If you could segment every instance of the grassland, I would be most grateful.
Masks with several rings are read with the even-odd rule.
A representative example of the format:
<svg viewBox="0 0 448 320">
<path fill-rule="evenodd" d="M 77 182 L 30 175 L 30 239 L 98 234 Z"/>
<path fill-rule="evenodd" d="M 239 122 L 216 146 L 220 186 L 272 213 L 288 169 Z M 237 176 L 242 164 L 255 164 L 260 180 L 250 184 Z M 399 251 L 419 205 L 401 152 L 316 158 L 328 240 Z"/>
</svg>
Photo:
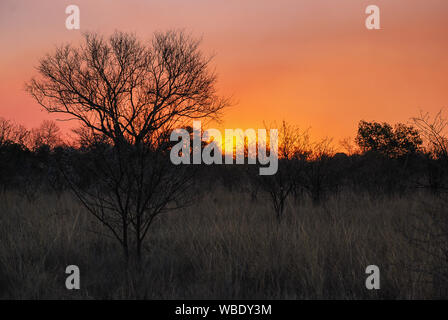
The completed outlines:
<svg viewBox="0 0 448 320">
<path fill-rule="evenodd" d="M 412 243 L 408 239 L 425 228 L 425 213 L 429 206 L 436 206 L 438 200 L 429 195 L 419 192 L 403 197 L 376 197 L 346 191 L 333 196 L 319 206 L 314 206 L 306 198 L 300 202 L 291 199 L 287 204 L 284 221 L 278 223 L 271 209 L 269 199 L 261 193 L 255 200 L 243 192 L 231 191 L 219 187 L 212 189 L 191 207 L 164 215 L 153 225 L 146 243 L 145 261 L 140 269 L 124 266 L 119 246 L 70 194 L 44 194 L 31 201 L 12 192 L 0 193 L 0 299 L 175 299 L 255 298 L 266 299 L 395 299 L 439 298 L 444 296 L 434 283 L 434 276 L 430 273 L 439 262 L 434 260 L 433 256 Z M 70 264 L 79 265 L 81 272 L 81 290 L 68 291 L 65 287 L 65 267 Z M 365 268 L 373 263 L 381 269 L 381 290 L 370 290 L 365 289 Z"/>
</svg>

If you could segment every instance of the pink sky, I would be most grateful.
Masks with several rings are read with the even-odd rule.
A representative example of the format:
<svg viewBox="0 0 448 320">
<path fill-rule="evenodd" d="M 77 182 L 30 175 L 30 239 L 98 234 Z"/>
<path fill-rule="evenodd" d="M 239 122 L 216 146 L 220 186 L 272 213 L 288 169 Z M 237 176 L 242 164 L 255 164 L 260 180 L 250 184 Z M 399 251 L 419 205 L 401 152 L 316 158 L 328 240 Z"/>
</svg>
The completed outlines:
<svg viewBox="0 0 448 320">
<path fill-rule="evenodd" d="M 23 90 L 24 82 L 36 74 L 35 68 L 40 57 L 61 43 L 80 41 L 82 31 L 97 31 L 108 35 L 115 30 L 132 31 L 143 39 L 148 39 L 155 30 L 182 28 L 203 39 L 203 51 L 215 55 L 213 65 L 219 76 L 219 89 L 222 94 L 233 96 L 237 104 L 226 112 L 224 126 L 228 128 L 257 128 L 263 126 L 263 121 L 285 120 L 303 127 L 311 127 L 313 136 L 333 136 L 336 142 L 347 136 L 354 136 L 359 119 L 395 122 L 405 122 L 421 110 L 434 112 L 448 105 L 448 58 L 448 0 L 278 0 L 274 1 L 256 0 L 123 0 L 51 1 L 1 0 L 0 5 L 0 116 L 14 120 L 27 126 L 36 126 L 44 119 L 52 119 Z M 71 4 L 79 5 L 81 12 L 81 31 L 70 31 L 65 28 L 65 7 Z M 372 3 L 381 8 L 381 30 L 366 30 L 364 23 L 366 17 L 365 8 Z"/>
</svg>

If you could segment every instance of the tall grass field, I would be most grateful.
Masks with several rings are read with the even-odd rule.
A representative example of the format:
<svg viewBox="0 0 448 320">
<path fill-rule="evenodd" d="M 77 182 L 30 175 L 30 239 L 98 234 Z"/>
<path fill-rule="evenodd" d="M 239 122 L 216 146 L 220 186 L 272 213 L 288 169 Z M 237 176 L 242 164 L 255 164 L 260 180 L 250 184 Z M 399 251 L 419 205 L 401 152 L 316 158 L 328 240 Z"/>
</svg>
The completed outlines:
<svg viewBox="0 0 448 320">
<path fill-rule="evenodd" d="M 145 243 L 144 260 L 140 267 L 125 266 L 119 246 L 103 227 L 87 212 L 71 194 L 43 194 L 34 199 L 29 199 L 13 192 L 0 193 L 0 299 L 259 299 L 419 299 L 446 298 L 446 283 L 440 268 L 446 270 L 446 260 L 436 258 L 445 248 L 432 237 L 442 226 L 433 218 L 443 216 L 444 206 L 438 197 L 418 191 L 406 196 L 380 197 L 346 191 L 338 193 L 319 205 L 314 205 L 306 198 L 301 201 L 289 199 L 282 222 L 277 222 L 267 195 L 259 194 L 256 198 L 243 192 L 214 187 L 188 208 L 161 215 L 152 227 Z M 69 291 L 65 286 L 65 267 L 72 264 L 79 266 L 81 275 L 81 289 Z M 367 290 L 365 282 L 368 275 L 365 271 L 368 265 L 377 265 L 381 271 L 381 290 Z"/>
</svg>

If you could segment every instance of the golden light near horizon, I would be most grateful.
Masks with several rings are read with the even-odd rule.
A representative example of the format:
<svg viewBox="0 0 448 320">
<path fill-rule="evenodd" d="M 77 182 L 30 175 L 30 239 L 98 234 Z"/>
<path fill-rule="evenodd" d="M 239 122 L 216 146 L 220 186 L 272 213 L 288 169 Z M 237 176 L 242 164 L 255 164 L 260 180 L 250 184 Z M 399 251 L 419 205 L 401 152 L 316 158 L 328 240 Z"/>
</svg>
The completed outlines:
<svg viewBox="0 0 448 320">
<path fill-rule="evenodd" d="M 170 135 L 170 141 L 174 143 L 170 151 L 170 158 L 172 163 L 176 165 L 185 164 L 227 165 L 232 164 L 260 164 L 259 175 L 275 175 L 278 169 L 279 147 L 279 134 L 277 129 L 248 129 L 244 131 L 240 129 L 225 129 L 224 133 L 217 129 L 213 128 L 206 129 L 202 127 L 201 121 L 195 120 L 191 127 L 174 129 Z"/>
</svg>

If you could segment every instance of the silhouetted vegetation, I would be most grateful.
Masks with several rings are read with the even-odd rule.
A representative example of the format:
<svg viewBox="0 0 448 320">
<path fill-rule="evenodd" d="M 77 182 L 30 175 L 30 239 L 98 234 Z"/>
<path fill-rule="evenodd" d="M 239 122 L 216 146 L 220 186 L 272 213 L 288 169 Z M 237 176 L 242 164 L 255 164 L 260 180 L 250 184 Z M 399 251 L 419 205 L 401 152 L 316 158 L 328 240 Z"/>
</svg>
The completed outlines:
<svg viewBox="0 0 448 320">
<path fill-rule="evenodd" d="M 439 136 L 437 144 L 429 143 L 424 148 L 419 132 L 415 127 L 398 124 L 394 129 L 387 123 L 379 124 L 375 122 L 370 123 L 362 121 L 359 125 L 358 135 L 355 140 L 360 151 L 351 154 L 335 153 L 330 139 L 315 142 L 311 142 L 308 130 L 302 130 L 285 122 L 280 125 L 279 164 L 278 174 L 271 176 L 261 176 L 249 165 L 209 166 L 201 165 L 189 166 L 188 171 L 199 171 L 194 179 L 204 180 L 209 179 L 223 184 L 228 189 L 238 189 L 243 185 L 251 190 L 255 198 L 259 191 L 268 193 L 272 199 L 272 206 L 278 218 L 282 215 L 286 199 L 292 197 L 297 201 L 307 196 L 317 205 L 328 196 L 346 190 L 354 190 L 358 192 L 366 192 L 376 197 L 402 195 L 419 188 L 426 188 L 434 192 L 445 191 L 447 178 L 445 146 Z M 32 185 L 36 194 L 40 187 L 48 190 L 57 185 L 59 191 L 72 187 L 69 182 L 73 178 L 77 186 L 82 189 L 100 181 L 99 175 L 101 170 L 111 170 L 100 173 L 111 178 L 118 171 L 118 167 L 108 167 L 114 163 L 113 142 L 86 129 L 76 131 L 80 140 L 68 144 L 62 142 L 56 123 L 46 122 L 39 128 L 28 131 L 23 127 L 14 125 L 3 118 L 0 130 L 1 183 L 2 189 L 22 189 Z M 166 171 L 169 161 L 167 153 L 171 145 L 166 135 L 154 138 L 159 142 L 150 144 L 146 153 L 148 164 L 151 158 L 161 158 L 157 160 Z M 137 165 L 132 145 L 125 145 L 129 154 L 126 158 L 126 163 L 132 167 Z M 249 174 L 249 180 L 243 178 Z M 63 176 L 70 173 L 72 177 Z"/>
<path fill-rule="evenodd" d="M 3 226 L 9 229 L 18 227 L 19 221 L 42 219 L 55 222 L 58 226 L 38 231 L 36 222 L 25 227 L 27 233 L 37 233 L 41 242 L 53 241 L 49 234 L 55 231 L 68 233 L 69 238 L 57 240 L 61 245 L 49 250 L 41 272 L 73 260 L 73 254 L 82 258 L 83 267 L 115 275 L 97 282 L 92 278 L 85 280 L 90 292 L 96 297 L 129 297 L 286 298 L 369 298 L 446 297 L 446 227 L 447 223 L 445 190 L 447 176 L 443 132 L 436 130 L 430 117 L 415 119 L 416 127 L 391 126 L 387 124 L 360 122 L 362 141 L 357 137 L 358 147 L 352 154 L 336 153 L 330 139 L 313 141 L 308 131 L 284 122 L 279 127 L 279 170 L 275 176 L 260 176 L 252 165 L 190 166 L 173 166 L 167 156 L 168 146 L 163 149 L 147 149 L 145 173 L 158 180 L 154 198 L 153 233 L 141 241 L 142 259 L 140 270 L 118 276 L 121 262 L 107 233 L 93 224 L 81 208 L 91 208 L 91 203 L 82 204 L 90 195 L 106 209 L 108 204 L 107 193 L 116 191 L 112 182 L 120 171 L 113 142 L 85 128 L 77 130 L 78 141 L 64 141 L 55 123 L 47 122 L 37 129 L 28 130 L 3 119 L 1 123 L 0 168 Z M 54 293 L 35 293 L 24 285 L 12 265 L 27 244 L 22 244 L 12 251 L 6 247 L 14 238 L 2 230 L 2 257 L 0 271 L 8 283 L 3 285 L 2 296 L 19 297 L 55 297 Z M 389 281 L 386 289 L 371 295 L 360 287 L 363 268 L 374 261 L 382 265 L 384 277 Z M 92 212 L 109 225 L 109 231 L 122 224 L 104 212 Z M 228 283 L 226 270 L 212 270 L 214 265 L 226 266 L 238 274 Z M 131 202 L 139 187 L 134 180 L 120 186 L 132 190 Z M 128 146 L 126 161 L 140 161 L 132 146 Z M 169 204 L 172 215 L 158 217 L 157 210 Z M 171 145 L 166 136 L 157 136 L 158 145 Z M 186 182 L 189 189 L 172 189 L 177 181 Z M 384 130 L 389 138 L 370 137 L 366 132 L 377 135 Z M 366 141 L 388 141 L 374 143 L 375 147 L 366 148 Z M 68 192 L 83 193 L 76 201 Z M 350 261 L 347 249 L 360 260 Z M 171 197 L 172 190 L 180 190 L 174 202 Z M 244 269 L 249 258 L 254 269 Z M 348 275 L 346 270 L 358 270 L 360 274 Z M 74 246 L 73 237 L 84 239 Z M 18 210 L 19 215 L 12 219 L 12 210 Z M 192 287 L 195 282 L 202 283 L 201 288 Z M 314 276 L 306 273 L 307 268 L 312 268 Z M 86 256 L 95 254 L 95 263 Z M 211 275 L 201 282 L 204 272 Z M 213 262 L 206 252 L 213 252 Z M 127 168 L 140 165 L 132 162 Z M 319 263 L 316 255 L 323 255 Z M 195 262 L 186 256 L 195 256 Z"/>
</svg>

